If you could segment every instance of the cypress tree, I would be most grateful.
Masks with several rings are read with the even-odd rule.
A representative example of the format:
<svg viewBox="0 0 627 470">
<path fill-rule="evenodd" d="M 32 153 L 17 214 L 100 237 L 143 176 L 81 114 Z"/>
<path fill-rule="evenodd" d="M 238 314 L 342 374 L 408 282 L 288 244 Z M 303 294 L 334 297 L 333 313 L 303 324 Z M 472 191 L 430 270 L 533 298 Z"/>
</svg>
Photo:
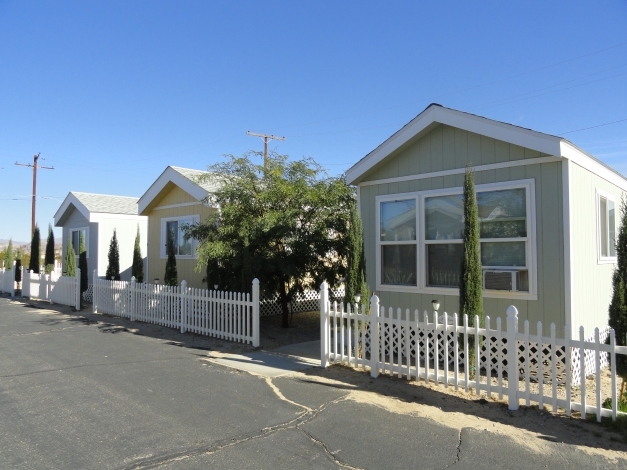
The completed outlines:
<svg viewBox="0 0 627 470">
<path fill-rule="evenodd" d="M 172 236 L 168 236 L 167 249 L 167 259 L 164 280 L 164 284 L 170 286 L 176 286 L 178 283 L 177 273 L 176 260 L 174 252 L 174 244 Z"/>
<path fill-rule="evenodd" d="M 137 227 L 137 232 L 135 240 L 133 253 L 132 274 L 135 278 L 137 282 L 142 283 L 144 276 L 144 264 L 143 259 L 141 253 L 140 240 L 140 236 L 139 223 Z"/>
<path fill-rule="evenodd" d="M 76 258 L 74 249 L 71 240 L 69 240 L 66 250 L 65 265 L 64 267 L 65 275 L 72 277 L 76 276 Z"/>
<path fill-rule="evenodd" d="M 5 269 L 10 270 L 11 270 L 13 266 L 14 256 L 13 246 L 12 239 L 10 239 L 5 254 L 4 265 Z"/>
<path fill-rule="evenodd" d="M 81 294 L 87 290 L 88 286 L 88 273 L 87 258 L 86 247 L 83 233 L 81 230 L 79 233 L 79 269 L 81 270 L 80 275 L 80 290 Z"/>
<path fill-rule="evenodd" d="M 471 325 L 478 328 L 483 324 L 484 314 L 482 295 L 482 272 L 480 254 L 478 208 L 474 183 L 474 172 L 469 163 L 466 168 L 463 190 L 463 210 L 464 218 L 463 253 L 459 292 L 459 309 L 460 319 L 467 313 Z M 474 363 L 475 352 L 474 347 L 474 336 L 469 335 L 470 363 Z M 479 317 L 479 324 L 475 325 L 475 316 Z M 471 378 L 474 374 L 470 370 Z"/>
<path fill-rule="evenodd" d="M 110 244 L 108 255 L 108 264 L 105 276 L 107 280 L 113 280 L 120 281 L 119 251 L 119 247 L 117 239 L 116 229 L 114 229 L 112 238 Z"/>
<path fill-rule="evenodd" d="M 621 223 L 617 234 L 616 247 L 617 263 L 613 275 L 613 290 L 611 302 L 609 308 L 609 326 L 615 330 L 616 344 L 620 346 L 626 346 L 627 342 L 626 338 L 627 332 L 627 198 L 623 197 L 621 202 L 620 211 Z M 622 398 L 627 377 L 627 357 L 618 353 L 616 357 L 617 373 L 623 378 L 619 400 Z"/>
<path fill-rule="evenodd" d="M 49 223 L 49 229 L 46 247 L 45 249 L 44 264 L 44 269 L 46 274 L 49 274 L 53 270 L 55 253 L 54 252 L 54 236 L 53 229 Z"/>
<path fill-rule="evenodd" d="M 31 249 L 29 266 L 29 270 L 36 274 L 40 274 L 40 230 L 36 224 L 31 243 Z"/>
<path fill-rule="evenodd" d="M 344 302 L 348 304 L 354 305 L 354 297 L 357 293 L 361 295 L 360 303 L 368 305 L 369 299 L 368 287 L 366 283 L 365 264 L 365 256 L 362 224 L 359 212 L 355 201 L 353 201 L 350 210 L 348 237 L 347 264 L 347 271 L 345 279 L 345 293 Z"/>
<path fill-rule="evenodd" d="M 15 281 L 19 284 L 22 280 L 22 273 L 20 267 L 21 269 L 22 263 L 22 251 L 21 247 L 18 247 L 16 253 L 16 262 Z"/>
</svg>

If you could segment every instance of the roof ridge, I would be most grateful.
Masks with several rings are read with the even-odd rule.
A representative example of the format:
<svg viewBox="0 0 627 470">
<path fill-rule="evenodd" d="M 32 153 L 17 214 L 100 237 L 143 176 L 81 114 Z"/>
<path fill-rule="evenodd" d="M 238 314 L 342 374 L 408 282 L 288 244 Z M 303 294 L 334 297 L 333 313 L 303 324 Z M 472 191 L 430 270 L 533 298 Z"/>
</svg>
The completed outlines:
<svg viewBox="0 0 627 470">
<path fill-rule="evenodd" d="M 139 197 L 133 196 L 114 195 L 110 194 L 94 193 L 78 191 L 70 191 L 70 193 L 77 195 L 77 194 L 92 195 L 96 196 L 115 197 L 122 198 L 139 199 Z"/>
</svg>

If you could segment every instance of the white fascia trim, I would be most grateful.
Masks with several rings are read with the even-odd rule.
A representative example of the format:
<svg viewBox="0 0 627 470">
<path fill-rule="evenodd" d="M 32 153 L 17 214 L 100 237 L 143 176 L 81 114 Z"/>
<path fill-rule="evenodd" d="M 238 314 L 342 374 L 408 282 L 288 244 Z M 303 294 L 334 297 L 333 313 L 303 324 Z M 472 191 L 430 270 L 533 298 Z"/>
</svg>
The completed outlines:
<svg viewBox="0 0 627 470">
<path fill-rule="evenodd" d="M 357 185 L 361 187 L 367 186 L 402 182 L 454 175 L 465 173 L 465 168 L 457 168 L 459 169 L 445 170 L 435 172 L 413 175 L 402 176 L 362 182 Z M 561 157 L 557 157 L 549 156 L 523 160 L 518 160 L 510 162 L 504 162 L 493 164 L 482 165 L 473 168 L 475 172 L 487 171 L 506 168 L 530 165 L 557 162 L 563 161 Z"/>
<path fill-rule="evenodd" d="M 88 221 L 90 218 L 90 211 L 80 201 L 75 195 L 70 192 L 66 197 L 62 204 L 55 214 L 54 217 L 54 226 L 57 227 L 61 226 L 60 222 L 63 217 L 68 209 L 72 204 Z"/>
<path fill-rule="evenodd" d="M 352 167 L 345 173 L 348 184 L 355 184 L 360 177 L 395 151 L 435 123 L 440 123 L 538 151 L 545 154 L 559 156 L 561 138 L 545 134 L 504 123 L 439 106 L 431 106 Z"/>
<path fill-rule="evenodd" d="M 624 191 L 627 191 L 627 179 L 626 179 L 610 169 L 573 145 L 566 141 L 561 141 L 561 155 L 573 162 L 620 188 Z"/>
<path fill-rule="evenodd" d="M 168 167 L 157 179 L 138 201 L 138 210 L 139 214 L 143 215 L 147 208 L 152 202 L 158 196 L 168 183 L 173 183 L 199 201 L 201 201 L 209 194 L 208 191 L 200 187 L 171 167 Z"/>
<path fill-rule="evenodd" d="M 162 210 L 175 208 L 182 207 L 194 206 L 198 205 L 202 205 L 204 203 L 198 202 L 186 202 L 188 203 L 170 204 L 172 205 L 158 206 L 152 209 L 155 210 Z"/>
<path fill-rule="evenodd" d="M 104 213 L 92 213 L 89 218 L 89 222 L 97 222 L 103 219 L 108 219 L 131 220 L 135 220 L 139 222 L 146 222 L 148 218 L 147 216 L 143 216 L 126 214 Z"/>
</svg>

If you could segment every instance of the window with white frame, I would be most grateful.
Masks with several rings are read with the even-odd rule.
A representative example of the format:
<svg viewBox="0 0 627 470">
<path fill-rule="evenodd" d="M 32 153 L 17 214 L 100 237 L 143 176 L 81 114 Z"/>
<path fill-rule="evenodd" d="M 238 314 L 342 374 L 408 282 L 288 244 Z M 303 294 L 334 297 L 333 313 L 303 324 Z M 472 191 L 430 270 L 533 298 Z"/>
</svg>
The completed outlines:
<svg viewBox="0 0 627 470">
<path fill-rule="evenodd" d="M 163 218 L 161 224 L 161 258 L 167 258 L 167 248 L 168 238 L 172 239 L 174 246 L 174 253 L 177 258 L 195 258 L 196 240 L 185 237 L 185 227 L 193 224 L 199 222 L 199 215 L 187 216 Z"/>
<path fill-rule="evenodd" d="M 377 197 L 377 206 L 379 225 L 378 285 L 384 288 L 388 286 L 405 286 L 411 291 L 458 288 L 460 280 L 463 251 L 462 237 L 464 228 L 462 188 L 452 188 L 445 190 L 426 191 L 408 194 Z M 524 181 L 476 186 L 479 216 L 481 261 L 484 272 L 492 273 L 502 271 L 507 277 L 511 271 L 515 277 L 516 291 L 530 293 L 530 273 L 534 264 L 535 241 L 531 230 L 533 219 L 530 201 L 534 181 Z"/>
<path fill-rule="evenodd" d="M 600 261 L 607 261 L 611 262 L 616 260 L 616 219 L 615 200 L 611 195 L 597 190 L 597 201 L 598 251 L 598 257 Z"/>
<path fill-rule="evenodd" d="M 76 229 L 70 229 L 70 239 L 75 253 L 78 258 L 79 255 L 80 243 L 80 239 L 81 233 L 85 244 L 86 254 L 88 259 L 89 257 L 88 240 L 87 235 L 88 231 L 87 228 L 80 228 Z"/>
</svg>

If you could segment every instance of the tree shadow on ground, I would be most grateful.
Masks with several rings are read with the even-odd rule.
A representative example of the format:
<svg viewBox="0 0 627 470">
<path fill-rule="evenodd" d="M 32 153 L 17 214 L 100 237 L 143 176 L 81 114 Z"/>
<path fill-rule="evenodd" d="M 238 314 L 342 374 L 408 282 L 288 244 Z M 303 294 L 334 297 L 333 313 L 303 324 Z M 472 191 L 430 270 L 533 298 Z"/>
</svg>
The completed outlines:
<svg viewBox="0 0 627 470">
<path fill-rule="evenodd" d="M 417 405 L 432 407 L 439 411 L 431 416 L 437 421 L 439 413 L 460 413 L 460 428 L 465 427 L 463 415 L 483 419 L 487 430 L 498 425 L 526 430 L 537 434 L 536 438 L 540 440 L 590 448 L 627 452 L 627 442 L 623 436 L 610 432 L 608 428 L 597 423 L 595 419 L 582 420 L 579 413 L 574 413 L 569 418 L 563 411 L 556 414 L 550 412 L 551 408 L 546 406 L 542 411 L 536 406 L 522 406 L 516 411 L 509 411 L 507 402 L 498 400 L 498 394 L 493 394 L 491 399 L 483 391 L 481 395 L 463 393 L 462 389 L 455 393 L 452 386 L 445 392 L 444 385 L 427 384 L 423 381 L 408 381 L 404 378 L 380 374 L 378 378 L 372 378 L 369 371 L 363 371 L 339 365 L 333 365 L 325 369 L 318 367 L 301 372 L 305 377 L 295 379 L 305 383 L 309 382 L 347 390 L 368 392 L 400 401 L 400 407 L 410 412 Z M 333 382 L 324 382 L 328 378 Z"/>
</svg>

